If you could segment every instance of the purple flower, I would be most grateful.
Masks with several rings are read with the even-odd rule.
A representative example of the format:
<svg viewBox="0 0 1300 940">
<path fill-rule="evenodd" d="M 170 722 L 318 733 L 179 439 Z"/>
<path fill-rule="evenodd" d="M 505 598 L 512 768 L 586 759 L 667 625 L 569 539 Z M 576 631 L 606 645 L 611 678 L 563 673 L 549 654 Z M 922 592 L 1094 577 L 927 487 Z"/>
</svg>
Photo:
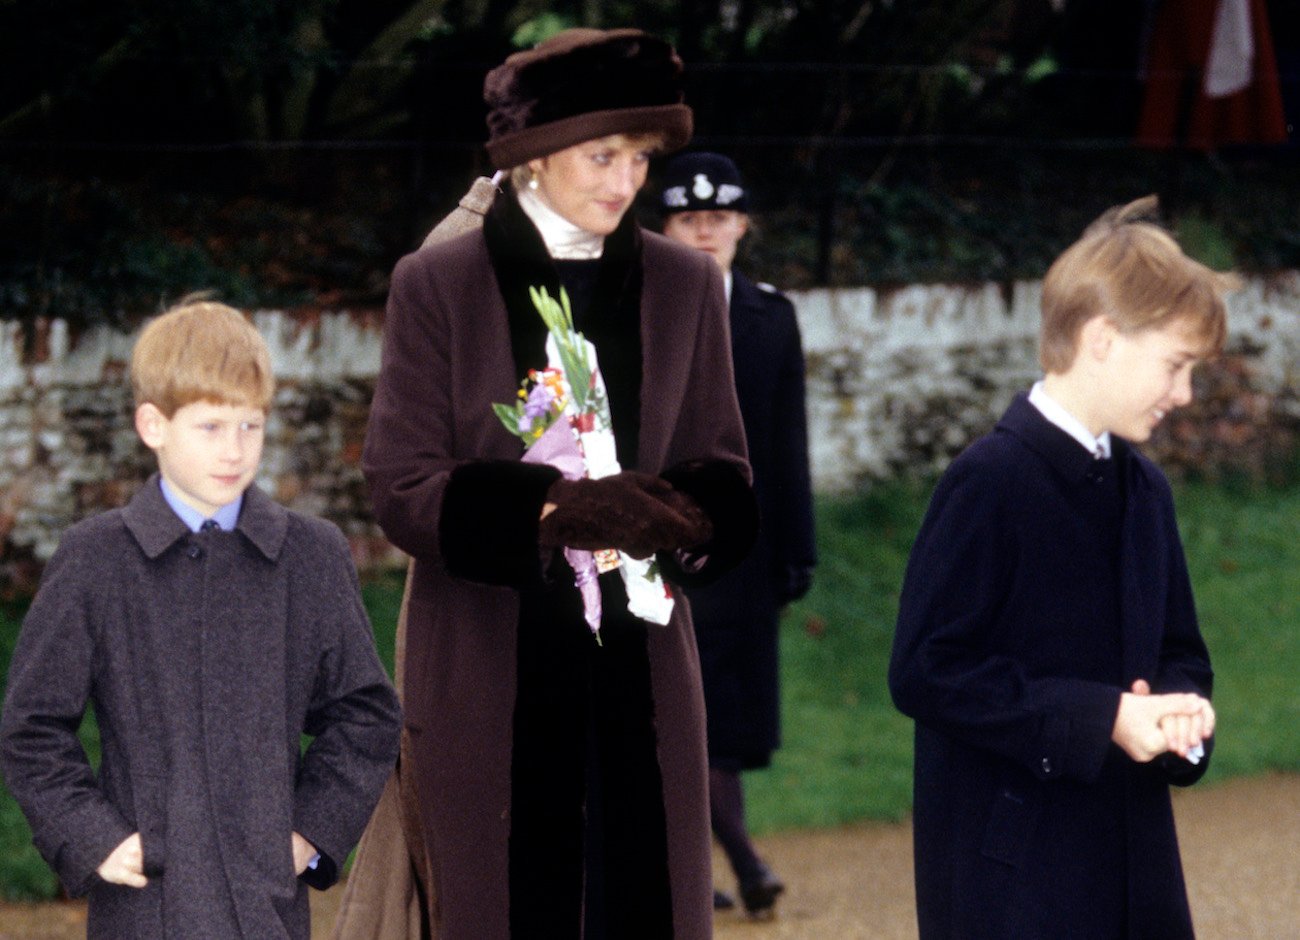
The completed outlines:
<svg viewBox="0 0 1300 940">
<path fill-rule="evenodd" d="M 545 384 L 539 383 L 532 388 L 524 405 L 524 415 L 531 419 L 537 419 L 543 417 L 550 408 L 552 396 L 549 390 Z"/>
</svg>

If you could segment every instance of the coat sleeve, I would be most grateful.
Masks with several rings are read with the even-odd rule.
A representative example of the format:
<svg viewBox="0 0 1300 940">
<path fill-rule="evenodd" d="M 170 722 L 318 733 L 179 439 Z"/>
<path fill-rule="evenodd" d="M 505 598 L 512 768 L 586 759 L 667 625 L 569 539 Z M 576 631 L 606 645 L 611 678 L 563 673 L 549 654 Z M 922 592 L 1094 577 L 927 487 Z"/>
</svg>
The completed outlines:
<svg viewBox="0 0 1300 940">
<path fill-rule="evenodd" d="M 294 797 L 294 828 L 321 852 L 321 863 L 302 877 L 313 887 L 324 889 L 336 881 L 345 859 L 358 840 L 397 760 L 401 722 L 398 699 L 377 655 L 370 624 L 362 604 L 357 576 L 343 535 L 331 526 L 327 553 L 322 561 L 318 589 L 335 595 L 313 608 L 330 611 L 328 622 L 312 626 L 324 639 L 304 731 L 314 737 L 299 766 Z"/>
<path fill-rule="evenodd" d="M 780 511 L 780 518 L 770 521 L 777 544 L 778 563 L 789 569 L 810 569 L 816 562 L 813 501 L 809 466 L 804 355 L 793 306 L 782 297 L 782 341 L 775 382 L 773 420 L 773 465 L 777 472 L 771 483 Z M 787 573 L 777 572 L 779 578 Z"/>
<path fill-rule="evenodd" d="M 710 583 L 739 564 L 753 547 L 758 531 L 758 508 L 753 494 L 744 429 L 736 396 L 725 293 L 720 272 L 712 261 L 698 253 L 690 254 L 695 269 L 682 271 L 678 280 L 683 296 L 694 296 L 698 317 L 688 375 L 666 469 L 660 474 L 676 488 L 692 496 L 710 518 L 714 533 L 710 542 L 691 552 L 661 553 L 657 556 L 666 579 L 690 587 Z"/>
<path fill-rule="evenodd" d="M 8 685 L 0 727 L 0 754 L 5 782 L 29 822 L 36 848 L 73 896 L 84 894 L 98 881 L 96 870 L 119 844 L 133 833 L 134 828 L 105 796 L 77 736 L 90 695 L 94 671 L 96 639 L 93 581 L 80 561 L 94 557 L 94 546 L 82 543 L 73 529 L 45 568 L 42 584 L 25 618 L 8 674 Z"/>
<path fill-rule="evenodd" d="M 1167 556 L 1168 583 L 1158 673 L 1151 681 L 1153 693 L 1192 692 L 1208 698 L 1212 697 L 1213 673 L 1208 652 L 1199 629 L 1192 588 L 1184 551 L 1176 523 L 1174 505 L 1167 481 L 1158 473 L 1157 497 L 1162 526 L 1162 540 Z M 1190 785 L 1205 776 L 1215 741 L 1211 738 L 1204 742 L 1205 754 L 1200 762 L 1193 764 L 1173 754 L 1161 755 L 1154 764 L 1170 783 L 1181 786 Z"/>
<path fill-rule="evenodd" d="M 445 297 L 433 262 L 425 252 L 404 257 L 395 268 L 386 314 L 382 360 L 370 413 L 363 462 L 376 518 L 389 540 L 408 554 L 443 564 L 454 575 L 488 583 L 519 585 L 540 572 L 537 526 L 548 488 L 560 475 L 554 468 L 511 460 L 467 460 L 454 455 L 454 410 L 448 317 L 452 306 Z"/>
<path fill-rule="evenodd" d="M 1013 500 L 997 498 L 1009 487 L 998 487 L 974 461 L 958 459 L 939 484 L 911 554 L 903 588 L 889 674 L 890 691 L 898 708 L 924 725 L 971 746 L 997 753 L 1045 780 L 1064 777 L 1089 782 L 1096 779 L 1108 751 L 1121 689 L 1092 681 L 1032 674 L 1020 659 L 997 652 L 990 635 L 1014 575 Z"/>
</svg>

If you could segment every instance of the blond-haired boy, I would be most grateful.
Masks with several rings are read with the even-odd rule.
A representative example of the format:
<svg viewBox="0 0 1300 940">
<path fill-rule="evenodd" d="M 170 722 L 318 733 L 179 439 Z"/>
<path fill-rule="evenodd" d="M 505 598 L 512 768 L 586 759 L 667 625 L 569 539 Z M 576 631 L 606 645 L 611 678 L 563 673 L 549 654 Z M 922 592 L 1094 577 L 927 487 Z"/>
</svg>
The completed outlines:
<svg viewBox="0 0 1300 940">
<path fill-rule="evenodd" d="M 23 624 L 10 669 L 0 733 L 0 757 L 6 782 L 28 819 L 39 851 L 74 895 L 89 893 L 88 937 L 309 938 L 308 886 L 329 887 L 363 828 L 396 757 L 400 718 L 396 696 L 378 659 L 346 541 L 334 525 L 287 511 L 253 486 L 274 385 L 267 347 L 243 314 L 221 304 L 194 301 L 167 312 L 144 329 L 131 358 L 137 431 L 160 467 L 126 506 L 83 521 L 66 531 Z M 96 773 L 75 736 L 88 702 L 94 705 L 103 751 Z"/>
<path fill-rule="evenodd" d="M 954 460 L 936 490 L 911 556 L 902 593 L 889 680 L 896 706 L 915 719 L 914 842 L 918 917 L 921 938 L 1181 938 L 1193 936 L 1167 785 L 1190 785 L 1205 772 L 1214 730 L 1209 657 L 1199 632 L 1168 484 L 1160 471 L 1135 448 L 1171 410 L 1191 401 L 1190 372 L 1199 360 L 1220 350 L 1225 336 L 1223 295 L 1235 282 L 1187 258 L 1170 235 L 1143 218 L 1155 205 L 1149 198 L 1109 211 L 1054 263 L 1044 282 L 1040 355 L 1046 377 L 1012 404 L 995 429 Z"/>
</svg>

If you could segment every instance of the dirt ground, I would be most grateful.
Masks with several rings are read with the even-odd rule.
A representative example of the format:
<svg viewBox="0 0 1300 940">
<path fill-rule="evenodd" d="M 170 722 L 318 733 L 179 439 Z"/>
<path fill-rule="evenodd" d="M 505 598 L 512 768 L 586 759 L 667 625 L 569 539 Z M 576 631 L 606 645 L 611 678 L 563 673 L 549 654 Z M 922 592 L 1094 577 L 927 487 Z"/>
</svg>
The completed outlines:
<svg viewBox="0 0 1300 940">
<path fill-rule="evenodd" d="M 1300 775 L 1275 775 L 1176 792 L 1174 800 L 1192 908 L 1200 940 L 1274 940 L 1297 936 L 1300 922 Z M 910 826 L 904 825 L 861 825 L 837 830 L 785 833 L 759 840 L 762 852 L 790 887 L 771 922 L 752 922 L 732 911 L 715 918 L 715 935 L 722 940 L 887 940 L 916 937 L 911 880 Z M 69 940 L 84 936 L 85 907 L 77 903 L 37 905 L 0 905 L 0 940 Z M 314 895 L 314 938 L 327 938 L 342 888 Z M 719 885 L 731 887 L 720 857 L 714 857 Z"/>
</svg>

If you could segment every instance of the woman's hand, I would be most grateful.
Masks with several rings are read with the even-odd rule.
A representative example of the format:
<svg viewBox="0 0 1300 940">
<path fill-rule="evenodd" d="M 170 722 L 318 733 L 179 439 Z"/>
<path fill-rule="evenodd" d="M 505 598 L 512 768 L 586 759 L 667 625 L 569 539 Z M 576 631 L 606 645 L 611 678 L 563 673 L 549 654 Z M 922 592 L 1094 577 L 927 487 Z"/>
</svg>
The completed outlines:
<svg viewBox="0 0 1300 940">
<path fill-rule="evenodd" d="M 699 546 L 712 537 L 712 525 L 695 501 L 661 478 L 635 471 L 625 471 L 601 479 L 558 480 L 550 487 L 539 525 L 539 542 L 544 546 L 593 550 L 616 548 L 639 560 L 657 552 Z"/>
</svg>

